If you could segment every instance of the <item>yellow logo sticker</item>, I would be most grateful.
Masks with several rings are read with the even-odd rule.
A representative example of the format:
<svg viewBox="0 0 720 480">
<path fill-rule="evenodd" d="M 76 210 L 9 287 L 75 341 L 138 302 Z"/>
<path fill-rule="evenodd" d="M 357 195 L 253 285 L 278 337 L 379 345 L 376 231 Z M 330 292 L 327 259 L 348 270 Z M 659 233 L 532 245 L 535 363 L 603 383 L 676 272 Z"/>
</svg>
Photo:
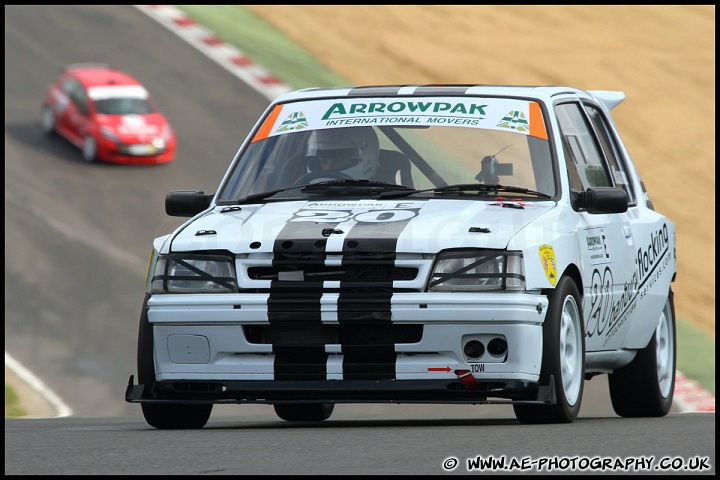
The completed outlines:
<svg viewBox="0 0 720 480">
<path fill-rule="evenodd" d="M 555 256 L 554 251 L 552 247 L 548 245 L 544 245 L 539 248 L 540 256 L 544 271 L 548 279 L 553 286 L 555 286 L 557 279 L 557 265 Z"/>
</svg>

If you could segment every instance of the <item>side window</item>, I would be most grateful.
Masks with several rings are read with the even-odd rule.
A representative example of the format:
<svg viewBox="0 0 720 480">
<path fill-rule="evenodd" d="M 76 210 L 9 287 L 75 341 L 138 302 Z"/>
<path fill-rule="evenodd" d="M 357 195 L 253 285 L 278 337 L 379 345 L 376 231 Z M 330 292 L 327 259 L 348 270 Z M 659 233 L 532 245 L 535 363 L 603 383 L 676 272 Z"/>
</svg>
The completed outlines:
<svg viewBox="0 0 720 480">
<path fill-rule="evenodd" d="M 555 106 L 556 115 L 558 120 L 566 156 L 571 182 L 571 187 L 574 191 L 578 187 L 572 184 L 579 180 L 583 190 L 594 187 L 606 187 L 613 186 L 607 168 L 603 155 L 597 142 L 592 128 L 589 124 L 579 104 L 575 103 L 566 103 Z"/>
<path fill-rule="evenodd" d="M 79 85 L 75 91 L 73 98 L 77 105 L 79 111 L 85 115 L 88 115 L 89 111 L 86 90 Z"/>
<path fill-rule="evenodd" d="M 62 87 L 64 93 L 70 97 L 76 84 L 75 80 L 71 78 L 67 78 L 63 80 Z"/>
<path fill-rule="evenodd" d="M 83 86 L 74 79 L 67 79 L 63 84 L 63 88 L 69 97 L 72 103 L 74 103 L 80 113 L 87 115 L 88 113 L 87 97 Z"/>
<path fill-rule="evenodd" d="M 583 184 L 578 172 L 578 168 L 576 164 L 572 159 L 572 155 L 565 139 L 563 138 L 564 149 L 566 153 L 565 156 L 565 161 L 568 174 L 570 182 L 570 188 L 572 192 L 578 193 L 584 191 Z"/>
<path fill-rule="evenodd" d="M 631 204 L 635 204 L 635 197 L 632 186 L 629 180 L 628 174 L 615 138 L 608 124 L 606 118 L 600 110 L 591 105 L 584 104 L 586 109 L 598 135 L 599 140 L 606 155 L 610 168 L 611 173 L 614 180 L 615 186 L 622 188 L 627 192 Z"/>
</svg>

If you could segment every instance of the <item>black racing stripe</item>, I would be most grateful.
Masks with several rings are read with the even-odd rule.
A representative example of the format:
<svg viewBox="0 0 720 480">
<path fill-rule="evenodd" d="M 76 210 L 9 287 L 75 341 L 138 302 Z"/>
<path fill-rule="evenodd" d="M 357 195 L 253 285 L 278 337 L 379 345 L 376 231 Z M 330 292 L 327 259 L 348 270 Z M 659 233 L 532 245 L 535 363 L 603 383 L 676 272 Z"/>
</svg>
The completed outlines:
<svg viewBox="0 0 720 480">
<path fill-rule="evenodd" d="M 392 379 L 396 378 L 396 355 L 393 343 L 383 343 L 375 337 L 373 328 L 379 329 L 392 326 L 391 313 L 392 281 L 374 282 L 372 287 L 355 286 L 351 280 L 340 283 L 340 294 L 338 302 L 338 320 L 341 327 L 341 332 L 349 330 L 342 327 L 356 326 L 352 331 L 361 333 L 350 338 L 341 336 L 340 341 L 343 354 L 343 376 L 344 380 Z M 343 244 L 343 266 L 350 268 L 354 262 L 372 263 L 373 268 L 380 270 L 391 270 L 395 264 L 398 238 L 412 217 L 408 217 L 399 221 L 377 222 L 360 222 L 351 229 Z M 419 209 L 413 209 L 415 216 Z M 364 328 L 366 335 L 362 334 Z"/>
<path fill-rule="evenodd" d="M 425 96 L 434 95 L 464 95 L 469 88 L 475 85 L 453 85 L 447 86 L 431 85 L 427 85 L 419 87 L 413 92 L 413 95 L 421 95 Z"/>
<path fill-rule="evenodd" d="M 348 96 L 376 96 L 397 95 L 399 91 L 402 86 L 364 86 L 362 87 L 357 87 L 352 89 L 348 92 Z"/>
<path fill-rule="evenodd" d="M 271 284 L 267 310 L 270 327 L 276 331 L 301 332 L 305 330 L 309 332 L 317 331 L 321 325 L 320 299 L 322 295 L 322 282 L 291 281 L 273 280 Z M 304 266 L 323 265 L 326 257 L 326 240 L 322 233 L 323 228 L 334 227 L 337 223 L 318 223 L 314 221 L 291 221 L 287 222 L 276 238 L 273 248 L 273 266 L 293 266 L 302 270 Z M 275 355 L 274 368 L 274 379 L 279 380 L 326 380 L 327 366 L 327 356 L 324 345 L 303 345 L 301 340 L 295 345 L 284 345 L 272 344 Z"/>
</svg>

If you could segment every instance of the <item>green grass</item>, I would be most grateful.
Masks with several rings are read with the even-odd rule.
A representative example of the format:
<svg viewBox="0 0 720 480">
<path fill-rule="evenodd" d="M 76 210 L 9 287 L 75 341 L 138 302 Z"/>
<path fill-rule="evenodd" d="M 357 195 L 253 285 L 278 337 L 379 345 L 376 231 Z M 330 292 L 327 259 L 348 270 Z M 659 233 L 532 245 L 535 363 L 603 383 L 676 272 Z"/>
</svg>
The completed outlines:
<svg viewBox="0 0 720 480">
<path fill-rule="evenodd" d="M 26 415 L 26 412 L 20 407 L 18 395 L 16 393 L 9 385 L 5 385 L 5 418 L 11 418 L 22 417 Z"/>
<path fill-rule="evenodd" d="M 314 58 L 305 50 L 288 39 L 285 35 L 251 12 L 238 5 L 214 5 L 210 7 L 202 5 L 176 5 L 175 7 L 182 11 L 199 23 L 207 27 L 225 42 L 234 46 L 246 56 L 271 72 L 279 79 L 296 89 L 312 87 L 338 87 L 351 85 L 348 81 Z"/>
<path fill-rule="evenodd" d="M 693 379 L 714 395 L 715 391 L 715 339 L 707 333 L 694 325 L 679 318 L 676 325 L 677 349 L 677 368 L 687 377 Z"/>
</svg>

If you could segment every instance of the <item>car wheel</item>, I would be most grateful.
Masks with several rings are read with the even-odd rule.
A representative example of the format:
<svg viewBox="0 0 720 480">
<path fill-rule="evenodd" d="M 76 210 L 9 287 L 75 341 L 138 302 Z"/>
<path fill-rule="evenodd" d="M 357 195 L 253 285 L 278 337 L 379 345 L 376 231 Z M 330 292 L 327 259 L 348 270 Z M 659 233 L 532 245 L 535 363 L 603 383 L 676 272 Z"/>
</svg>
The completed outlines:
<svg viewBox="0 0 720 480">
<path fill-rule="evenodd" d="M 151 426 L 158 429 L 199 429 L 205 426 L 211 414 L 212 410 L 213 404 L 175 404 L 153 403 L 141 403 L 143 415 L 147 423 Z"/>
<path fill-rule="evenodd" d="M 279 418 L 288 421 L 322 421 L 328 419 L 331 415 L 334 409 L 334 403 L 312 403 L 304 404 L 273 404 L 274 409 Z"/>
<path fill-rule="evenodd" d="M 56 132 L 55 125 L 55 121 L 54 114 L 52 108 L 48 107 L 44 107 L 42 111 L 42 116 L 41 120 L 42 128 L 45 134 L 53 134 Z"/>
<path fill-rule="evenodd" d="M 156 403 L 141 403 L 142 413 L 147 423 L 151 426 L 158 429 L 199 429 L 205 426 L 212 412 L 213 404 L 178 404 Z M 152 328 L 147 317 L 147 297 L 143 304 L 139 326 L 137 359 L 138 377 L 139 383 L 145 386 L 146 394 L 150 391 L 155 380 L 155 375 L 153 355 L 153 339 Z"/>
<path fill-rule="evenodd" d="M 83 149 L 83 157 L 85 161 L 91 163 L 97 161 L 97 144 L 95 139 L 91 136 L 86 136 L 84 140 Z"/>
<path fill-rule="evenodd" d="M 585 348 L 581 305 L 579 291 L 573 280 L 564 276 L 558 283 L 557 287 L 550 293 L 548 310 L 543 326 L 543 353 L 540 380 L 540 385 L 550 385 L 555 393 L 556 403 L 547 405 L 537 404 L 513 404 L 516 417 L 521 423 L 529 424 L 550 423 L 569 423 L 575 421 L 580 409 L 584 386 Z"/>
<path fill-rule="evenodd" d="M 652 338 L 646 347 L 638 351 L 631 363 L 614 371 L 608 378 L 612 405 L 616 414 L 625 417 L 663 417 L 670 411 L 673 399 L 676 365 L 676 350 L 675 317 L 673 294 L 671 290 L 658 320 L 657 327 Z"/>
</svg>

